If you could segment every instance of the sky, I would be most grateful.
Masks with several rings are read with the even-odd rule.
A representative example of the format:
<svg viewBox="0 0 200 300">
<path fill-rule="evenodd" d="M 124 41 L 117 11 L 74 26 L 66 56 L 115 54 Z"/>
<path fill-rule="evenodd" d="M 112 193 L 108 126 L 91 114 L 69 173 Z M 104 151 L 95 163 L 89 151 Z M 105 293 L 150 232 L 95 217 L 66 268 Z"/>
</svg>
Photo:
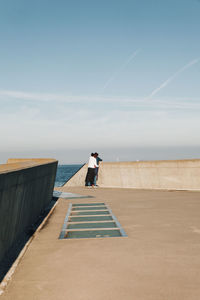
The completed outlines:
<svg viewBox="0 0 200 300">
<path fill-rule="evenodd" d="M 58 159 L 60 163 L 85 163 L 90 153 L 97 151 L 104 161 L 200 158 L 200 0 L 103 0 L 99 1 L 93 0 L 0 0 L 0 135 L 1 139 L 0 156 L 0 163 L 5 163 L 9 157 L 53 157 Z"/>
</svg>

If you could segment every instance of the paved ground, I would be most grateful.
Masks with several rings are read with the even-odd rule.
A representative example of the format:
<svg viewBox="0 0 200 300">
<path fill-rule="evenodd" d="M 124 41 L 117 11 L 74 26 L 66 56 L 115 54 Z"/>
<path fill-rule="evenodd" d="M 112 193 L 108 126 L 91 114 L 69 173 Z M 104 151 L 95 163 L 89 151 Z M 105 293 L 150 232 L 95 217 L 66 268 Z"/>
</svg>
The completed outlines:
<svg viewBox="0 0 200 300">
<path fill-rule="evenodd" d="M 200 193 L 194 192 L 147 191 L 126 189 L 100 189 L 92 190 L 84 188 L 64 188 L 65 191 L 96 196 L 92 199 L 72 200 L 60 199 L 56 208 L 45 227 L 40 231 L 31 244 L 19 265 L 1 300 L 9 299 L 16 300 L 56 300 L 115 300 L 119 299 L 134 300 L 200 300 L 200 220 L 199 216 L 200 208 Z M 102 202 L 108 203 L 129 237 L 61 240 L 58 239 L 68 207 L 69 203 L 92 202 Z"/>
</svg>

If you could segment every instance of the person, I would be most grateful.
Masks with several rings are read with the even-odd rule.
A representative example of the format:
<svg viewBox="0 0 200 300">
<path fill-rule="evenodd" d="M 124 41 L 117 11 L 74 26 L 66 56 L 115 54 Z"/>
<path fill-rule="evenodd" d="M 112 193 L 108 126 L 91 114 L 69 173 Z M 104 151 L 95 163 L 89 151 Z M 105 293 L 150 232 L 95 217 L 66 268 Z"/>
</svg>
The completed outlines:
<svg viewBox="0 0 200 300">
<path fill-rule="evenodd" d="M 95 172 L 95 168 L 97 168 L 96 154 L 92 153 L 91 154 L 91 155 L 89 159 L 88 165 L 88 169 L 85 180 L 85 186 L 90 186 L 94 187 L 94 182 Z"/>
<path fill-rule="evenodd" d="M 97 155 L 100 155 L 96 152 L 93 154 L 96 156 L 97 168 L 96 166 L 95 170 L 94 185 L 97 186 L 97 183 L 96 185 L 98 178 L 99 164 L 101 160 L 102 162 L 102 159 Z"/>
</svg>

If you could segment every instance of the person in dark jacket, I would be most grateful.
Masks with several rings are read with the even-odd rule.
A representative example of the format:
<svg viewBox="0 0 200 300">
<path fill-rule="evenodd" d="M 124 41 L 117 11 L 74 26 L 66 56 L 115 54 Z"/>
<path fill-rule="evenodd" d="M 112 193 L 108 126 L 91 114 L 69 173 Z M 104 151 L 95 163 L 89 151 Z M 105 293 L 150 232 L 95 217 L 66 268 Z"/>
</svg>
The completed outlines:
<svg viewBox="0 0 200 300">
<path fill-rule="evenodd" d="M 97 186 L 97 183 L 96 185 L 98 178 L 99 164 L 102 160 L 98 155 L 99 155 L 96 151 L 94 154 L 95 158 L 96 156 L 97 168 L 96 166 L 95 170 L 94 185 Z"/>
</svg>

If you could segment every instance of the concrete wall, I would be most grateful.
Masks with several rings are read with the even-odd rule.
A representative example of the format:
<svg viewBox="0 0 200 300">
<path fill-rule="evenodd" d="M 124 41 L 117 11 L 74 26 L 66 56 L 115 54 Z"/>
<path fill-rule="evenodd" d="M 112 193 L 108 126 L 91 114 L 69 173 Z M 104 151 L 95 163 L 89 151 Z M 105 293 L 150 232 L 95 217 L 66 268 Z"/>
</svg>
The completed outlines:
<svg viewBox="0 0 200 300">
<path fill-rule="evenodd" d="M 33 159 L 29 160 L 17 159 L 10 159 L 7 164 L 0 165 L 0 261 L 2 260 L 5 254 L 16 241 L 19 237 L 31 224 L 35 222 L 40 214 L 44 209 L 51 202 L 53 191 L 57 167 L 57 161 L 53 159 Z"/>
<path fill-rule="evenodd" d="M 84 186 L 85 184 L 85 179 L 88 167 L 88 165 L 86 164 L 81 168 L 80 169 L 73 177 L 72 177 L 68 180 L 64 186 Z"/>
<path fill-rule="evenodd" d="M 150 189 L 195 190 L 200 190 L 200 159 L 195 159 L 193 160 L 155 161 L 127 162 L 103 162 L 100 164 L 98 185 L 102 187 L 129 188 L 144 189 Z M 87 171 L 87 165 L 85 165 L 71 180 L 66 183 L 66 186 L 79 186 L 84 185 L 85 176 Z"/>
</svg>

